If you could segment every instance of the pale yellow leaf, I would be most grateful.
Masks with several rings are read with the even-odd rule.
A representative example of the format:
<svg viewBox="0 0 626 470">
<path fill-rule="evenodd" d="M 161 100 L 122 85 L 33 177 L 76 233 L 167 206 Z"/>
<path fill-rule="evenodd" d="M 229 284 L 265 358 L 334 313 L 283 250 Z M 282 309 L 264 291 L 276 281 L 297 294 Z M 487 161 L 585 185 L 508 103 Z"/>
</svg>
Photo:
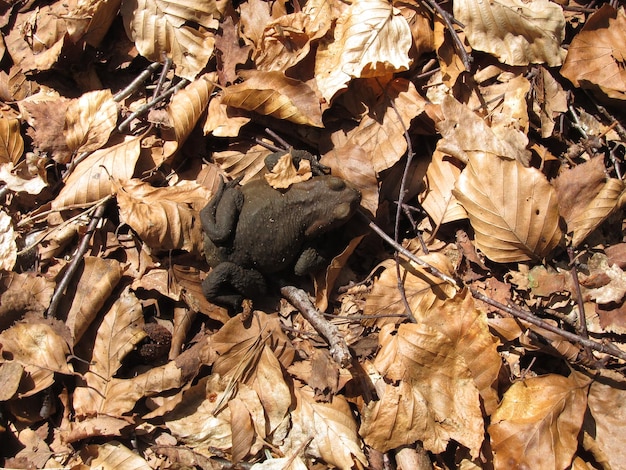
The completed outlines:
<svg viewBox="0 0 626 470">
<path fill-rule="evenodd" d="M 140 54 L 152 61 L 162 61 L 162 53 L 170 57 L 176 66 L 176 75 L 193 81 L 206 65 L 213 53 L 215 41 L 214 32 L 218 26 L 218 21 L 229 2 L 222 0 L 199 1 L 189 0 L 180 1 L 158 0 L 122 0 L 121 11 L 127 35 L 135 42 L 136 47 Z"/>
<path fill-rule="evenodd" d="M 73 295 L 68 297 L 68 301 L 72 301 L 67 314 L 65 322 L 69 329 L 75 345 L 79 340 L 92 323 L 103 305 L 110 298 L 112 293 L 122 276 L 122 268 L 119 262 L 113 259 L 105 259 L 98 257 L 84 256 L 84 263 L 78 283 L 74 288 Z"/>
<path fill-rule="evenodd" d="M 115 383 L 112 379 L 119 368 L 123 359 L 146 334 L 143 328 L 143 313 L 141 304 L 135 296 L 126 289 L 110 308 L 99 327 L 94 344 L 89 371 L 84 374 L 84 385 L 78 386 L 74 392 L 74 409 L 78 415 L 89 415 L 108 412 L 108 414 L 113 415 L 109 401 L 115 401 L 123 398 L 123 394 L 111 393 L 111 387 Z"/>
<path fill-rule="evenodd" d="M 0 210 L 0 270 L 11 271 L 13 268 L 17 259 L 17 254 L 16 235 L 14 231 L 11 218 L 4 210 Z"/>
<path fill-rule="evenodd" d="M 11 162 L 14 166 L 17 164 L 24 151 L 24 142 L 20 132 L 20 120 L 12 118 L 0 117 L 0 165 Z"/>
<path fill-rule="evenodd" d="M 426 189 L 419 196 L 421 205 L 431 218 L 436 226 L 445 223 L 467 218 L 467 213 L 452 194 L 454 186 L 461 172 L 460 168 L 442 154 L 439 150 L 435 150 L 427 170 L 425 181 Z"/>
<path fill-rule="evenodd" d="M 69 353 L 69 348 L 65 340 L 48 324 L 31 321 L 30 323 L 17 323 L 0 334 L 0 340 L 2 355 L 0 362 L 9 362 L 5 358 L 9 357 L 23 366 L 28 378 L 22 385 L 21 396 L 28 396 L 47 388 L 55 382 L 54 377 L 55 372 L 70 375 L 74 372 L 66 360 Z"/>
<path fill-rule="evenodd" d="M 355 78 L 380 77 L 393 73 L 407 70 L 410 64 L 409 52 L 412 42 L 411 32 L 406 20 L 396 8 L 384 0 L 362 0 L 351 4 L 338 19 L 335 28 L 333 41 L 329 44 L 320 46 L 317 52 L 315 67 L 315 76 L 320 90 L 325 100 L 330 103 L 339 90 L 345 89 L 350 81 Z"/>
<path fill-rule="evenodd" d="M 434 306 L 442 304 L 445 300 L 454 296 L 456 292 L 456 288 L 450 284 L 429 273 L 423 267 L 417 267 L 406 262 L 401 262 L 401 277 L 409 306 L 413 312 L 426 311 Z M 397 285 L 398 284 L 394 260 L 388 260 L 379 265 L 386 268 L 375 283 L 371 291 L 367 296 L 364 311 L 365 315 L 388 314 L 398 314 L 398 319 L 382 318 L 375 321 L 379 325 L 391 322 L 397 322 L 406 312 Z M 424 261 L 447 275 L 451 275 L 452 269 L 450 261 L 443 255 L 438 252 L 419 257 Z"/>
<path fill-rule="evenodd" d="M 163 154 L 162 159 L 165 160 L 173 154 L 186 140 L 209 103 L 210 96 L 214 88 L 214 83 L 218 81 L 216 72 L 203 75 L 175 94 L 172 99 L 166 110 L 168 116 L 169 124 L 173 129 L 173 136 L 167 135 L 170 133 L 164 133 L 164 138 L 169 141 L 164 144 Z"/>
<path fill-rule="evenodd" d="M 465 25 L 464 31 L 471 46 L 475 49 L 492 54 L 505 64 L 512 65 L 528 65 L 532 63 L 545 63 L 551 67 L 561 65 L 565 54 L 561 46 L 565 32 L 565 20 L 562 9 L 559 5 L 548 0 L 532 0 L 527 2 L 520 0 L 495 0 L 488 2 L 477 0 L 456 0 L 454 4 L 454 16 Z"/>
<path fill-rule="evenodd" d="M 117 200 L 120 211 L 120 218 L 123 222 L 128 224 L 151 249 L 157 252 L 178 249 L 201 253 L 202 235 L 197 212 L 206 204 L 210 195 L 207 189 L 194 182 L 188 182 L 171 187 L 156 188 L 147 183 L 134 179 L 126 182 L 117 193 Z M 195 204 L 195 210 L 190 204 Z"/>
<path fill-rule="evenodd" d="M 287 77 L 282 72 L 269 72 L 249 71 L 242 75 L 245 81 L 239 84 L 228 87 L 223 90 L 222 102 L 227 105 L 270 116 L 299 124 L 322 127 L 320 100 L 316 93 L 305 83 L 295 79 Z"/>
<path fill-rule="evenodd" d="M 562 233 L 559 227 L 559 216 L 556 192 L 541 172 L 534 168 L 525 168 L 517 160 L 506 160 L 492 155 L 475 153 L 459 178 L 453 193 L 468 213 L 471 224 L 474 229 L 476 246 L 491 260 L 499 263 L 540 259 L 548 255 L 561 241 Z"/>
<path fill-rule="evenodd" d="M 379 335 L 380 350 L 374 362 L 375 369 L 388 380 L 376 384 L 380 401 L 369 403 L 364 410 L 360 433 L 367 444 L 382 452 L 422 440 L 425 449 L 435 453 L 443 452 L 451 439 L 466 446 L 474 457 L 478 455 L 483 439 L 483 423 L 479 394 L 463 356 L 463 344 L 451 342 L 445 335 L 424 324 L 412 323 L 399 325 L 397 331 L 393 325 L 385 325 Z"/>
<path fill-rule="evenodd" d="M 589 17 L 581 31 L 574 37 L 568 50 L 568 54 L 560 73 L 575 85 L 583 88 L 592 89 L 598 88 L 610 98 L 626 100 L 626 72 L 624 68 L 624 59 L 626 55 L 626 15 L 623 6 L 617 10 L 609 4 L 605 4 Z"/>
<path fill-rule="evenodd" d="M 578 447 L 578 438 L 587 405 L 587 392 L 590 380 L 581 374 L 574 372 L 568 378 L 554 374 L 530 378 L 516 382 L 507 390 L 500 406 L 491 417 L 491 424 L 488 429 L 494 454 L 494 466 L 496 470 L 515 468 L 568 468 Z"/>
<path fill-rule="evenodd" d="M 316 402 L 313 391 L 307 387 L 294 388 L 297 405 L 291 414 L 292 428 L 281 450 L 288 453 L 304 446 L 306 456 L 323 460 L 326 464 L 333 465 L 344 470 L 349 470 L 353 468 L 355 460 L 364 465 L 367 461 L 362 449 L 357 433 L 357 425 L 349 405 L 345 398 L 340 395 L 335 395 L 330 403 Z"/>
<path fill-rule="evenodd" d="M 111 178 L 121 182 L 125 181 L 131 178 L 134 172 L 136 163 L 139 157 L 140 149 L 140 137 L 128 136 L 121 143 L 105 148 L 96 151 L 78 164 L 68 178 L 64 187 L 52 204 L 53 208 L 58 209 L 68 205 L 94 202 L 114 192 Z"/>
<path fill-rule="evenodd" d="M 182 402 L 171 412 L 164 416 L 164 422 L 169 431 L 178 439 L 190 447 L 202 449 L 209 447 L 225 450 L 232 448 L 231 419 L 231 413 L 228 407 L 223 408 L 219 413 L 214 413 L 217 403 L 221 402 L 228 382 L 215 373 L 199 380 L 199 382 L 184 393 Z"/>
<path fill-rule="evenodd" d="M 76 153 L 91 152 L 99 149 L 105 145 L 117 123 L 117 105 L 113 98 L 110 90 L 96 90 L 84 94 L 79 98 L 71 102 L 67 108 L 64 133 L 69 149 Z"/>
<path fill-rule="evenodd" d="M 89 464 L 89 468 L 103 470 L 117 470 L 121 469 L 128 470 L 150 470 L 153 468 L 142 457 L 115 440 L 112 440 L 104 444 L 91 444 L 82 449 L 80 455 L 84 462 Z"/>
</svg>

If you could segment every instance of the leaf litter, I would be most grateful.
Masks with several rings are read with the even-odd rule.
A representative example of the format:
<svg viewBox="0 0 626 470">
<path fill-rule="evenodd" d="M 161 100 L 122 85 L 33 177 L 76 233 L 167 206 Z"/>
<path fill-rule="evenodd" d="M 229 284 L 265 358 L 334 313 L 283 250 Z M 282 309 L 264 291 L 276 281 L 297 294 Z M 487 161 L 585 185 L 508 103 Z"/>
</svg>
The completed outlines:
<svg viewBox="0 0 626 470">
<path fill-rule="evenodd" d="M 0 465 L 13 468 L 343 468 L 492 468 L 626 468 L 624 454 L 626 247 L 624 232 L 624 56 L 624 6 L 616 2 L 598 7 L 572 1 L 455 0 L 450 4 L 384 0 L 275 2 L 92 0 L 3 7 L 3 64 L 0 70 L 0 274 Z M 332 172 L 362 191 L 361 216 L 342 228 L 343 249 L 313 281 L 295 280 L 311 297 L 285 287 L 234 316 L 203 298 L 200 283 L 207 273 L 198 214 L 223 179 L 263 177 L 264 158 L 276 147 L 311 150 Z M 275 180 L 309 177 L 283 161 L 288 175 L 272 175 Z"/>
</svg>

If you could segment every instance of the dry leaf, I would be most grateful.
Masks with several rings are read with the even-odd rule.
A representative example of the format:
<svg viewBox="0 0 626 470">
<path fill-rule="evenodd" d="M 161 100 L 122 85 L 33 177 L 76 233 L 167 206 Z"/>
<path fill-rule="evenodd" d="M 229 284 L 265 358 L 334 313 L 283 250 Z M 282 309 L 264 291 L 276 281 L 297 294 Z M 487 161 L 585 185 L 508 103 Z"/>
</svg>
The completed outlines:
<svg viewBox="0 0 626 470">
<path fill-rule="evenodd" d="M 0 117 L 0 165 L 2 165 L 10 162 L 15 166 L 23 155 L 24 149 L 24 142 L 20 132 L 20 121 L 12 118 Z"/>
<path fill-rule="evenodd" d="M 215 41 L 213 30 L 217 29 L 219 19 L 226 8 L 227 2 L 223 0 L 213 0 L 202 2 L 191 0 L 173 2 L 169 1 L 143 0 L 122 0 L 121 12 L 127 34 L 134 42 L 139 53 L 151 61 L 162 61 L 162 53 L 170 57 L 176 66 L 176 75 L 193 81 L 205 66 L 212 55 Z M 191 25 L 197 25 L 196 29 Z"/>
<path fill-rule="evenodd" d="M 562 172 L 556 179 L 554 185 L 557 192 L 560 212 L 567 224 L 568 232 L 573 233 L 572 244 L 574 248 L 584 241 L 590 233 L 594 230 L 616 210 L 619 198 L 624 191 L 624 184 L 621 180 L 613 178 L 607 178 L 605 171 L 603 158 L 595 157 L 589 161 Z"/>
<path fill-rule="evenodd" d="M 172 187 L 156 188 L 139 180 L 129 180 L 117 192 L 117 199 L 120 210 L 120 217 L 122 221 L 132 227 L 146 244 L 156 252 L 169 250 L 182 249 L 190 252 L 201 253 L 202 237 L 197 211 L 204 206 L 209 199 L 209 194 L 206 188 L 190 182 Z M 188 205 L 193 201 L 197 203 L 195 210 Z"/>
<path fill-rule="evenodd" d="M 163 136 L 168 141 L 163 144 L 163 153 L 159 161 L 155 162 L 157 166 L 174 154 L 184 143 L 208 105 L 210 97 L 215 85 L 214 84 L 217 79 L 217 73 L 204 74 L 186 87 L 176 93 L 166 109 L 168 120 L 173 132 L 163 132 Z"/>
<path fill-rule="evenodd" d="M 119 182 L 123 182 L 131 178 L 134 172 L 136 163 L 139 157 L 140 149 L 140 137 L 128 136 L 121 142 L 115 145 L 98 150 L 79 163 L 68 178 L 64 187 L 52 204 L 53 208 L 59 209 L 69 205 L 94 202 L 113 193 L 112 177 Z"/>
<path fill-rule="evenodd" d="M 135 296 L 126 290 L 110 308 L 99 327 L 95 341 L 89 371 L 84 374 L 84 385 L 77 387 L 74 393 L 74 408 L 78 416 L 87 416 L 100 413 L 118 417 L 123 413 L 133 408 L 134 402 L 127 406 L 121 406 L 121 402 L 125 401 L 125 393 L 132 388 L 130 381 L 122 381 L 127 383 L 127 389 L 112 390 L 117 381 L 112 380 L 115 374 L 120 367 L 123 359 L 146 335 L 143 326 L 143 314 L 141 305 Z"/>
<path fill-rule="evenodd" d="M 11 271 L 16 263 L 17 255 L 16 235 L 14 231 L 11 218 L 4 210 L 0 210 L 0 270 Z"/>
<path fill-rule="evenodd" d="M 339 91 L 345 89 L 350 81 L 355 78 L 382 77 L 388 74 L 408 69 L 410 63 L 409 52 L 412 42 L 411 32 L 406 20 L 394 6 L 382 0 L 363 0 L 350 5 L 337 20 L 334 31 L 334 40 L 328 44 L 323 44 L 317 51 L 315 66 L 315 75 L 318 86 L 325 100 L 329 103 Z"/>
<path fill-rule="evenodd" d="M 470 371 L 463 357 L 462 345 L 451 341 L 442 334 L 425 324 L 401 324 L 396 331 L 394 325 L 385 325 L 378 336 L 381 348 L 374 362 L 375 369 L 390 383 L 378 382 L 377 388 L 380 401 L 369 403 L 362 413 L 363 419 L 359 433 L 367 444 L 382 452 L 419 441 L 423 442 L 424 448 L 434 453 L 444 452 L 450 440 L 455 440 L 468 448 L 474 457 L 478 455 L 483 439 L 483 422 L 478 391 L 472 379 Z"/>
<path fill-rule="evenodd" d="M 228 407 L 224 408 L 217 412 L 216 405 L 225 393 L 227 381 L 215 373 L 207 377 L 202 378 L 199 382 L 184 393 L 182 402 L 170 413 L 164 416 L 165 424 L 172 434 L 187 445 L 201 453 L 203 449 L 212 448 L 225 450 L 232 448 L 231 414 Z"/>
<path fill-rule="evenodd" d="M 450 222 L 467 218 L 467 213 L 452 194 L 453 189 L 461 171 L 453 162 L 448 159 L 440 151 L 435 150 L 427 170 L 425 181 L 426 190 L 419 195 L 420 202 L 424 209 L 433 220 L 435 226 Z"/>
<path fill-rule="evenodd" d="M 304 447 L 305 455 L 323 460 L 326 464 L 333 465 L 341 469 L 348 470 L 353 468 L 355 460 L 363 465 L 367 465 L 367 460 L 362 450 L 357 434 L 357 426 L 348 403 L 343 396 L 335 396 L 330 403 L 320 403 L 315 401 L 313 391 L 306 387 L 294 389 L 297 405 L 291 414 L 292 428 L 281 450 L 285 453 Z"/>
<path fill-rule="evenodd" d="M 617 11 L 610 4 L 603 4 L 586 22 L 583 28 L 574 38 L 568 50 L 567 57 L 560 72 L 562 76 L 568 79 L 576 86 L 589 89 L 599 89 L 608 97 L 622 100 L 626 99 L 626 72 L 624 68 L 624 59 L 626 55 L 626 14 L 622 6 Z"/>
<path fill-rule="evenodd" d="M 320 100 L 315 92 L 305 83 L 295 79 L 287 77 L 281 72 L 248 71 L 241 76 L 246 80 L 239 84 L 228 87 L 223 90 L 222 102 L 227 105 L 289 121 L 298 124 L 322 127 Z"/>
<path fill-rule="evenodd" d="M 444 154 L 452 156 L 466 164 L 473 153 L 490 154 L 509 159 L 516 159 L 522 163 L 529 162 L 530 154 L 525 148 L 525 144 L 520 146 L 521 142 L 527 141 L 527 137 L 518 130 L 508 129 L 504 135 L 496 133 L 498 129 L 491 129 L 484 120 L 470 110 L 468 106 L 460 103 L 451 96 L 446 95 L 441 106 L 445 119 L 437 122 L 437 128 L 443 137 L 437 144 L 437 149 Z"/>
<path fill-rule="evenodd" d="M 471 224 L 475 231 L 476 246 L 490 259 L 499 263 L 540 259 L 548 255 L 561 241 L 562 235 L 559 225 L 559 217 L 556 192 L 542 173 L 534 168 L 525 168 L 517 160 L 506 160 L 492 155 L 475 153 L 471 158 L 468 165 L 461 174 L 453 193 L 468 213 Z"/>
<path fill-rule="evenodd" d="M 32 395 L 51 386 L 54 382 L 54 372 L 63 374 L 72 375 L 73 371 L 71 366 L 66 360 L 70 352 L 67 342 L 49 324 L 31 320 L 30 323 L 17 323 L 0 334 L 0 341 L 2 352 L 1 362 L 8 362 L 8 357 L 22 365 L 26 373 L 20 391 L 20 396 L 24 397 Z"/>
<path fill-rule="evenodd" d="M 551 67 L 561 65 L 564 53 L 561 47 L 565 32 L 565 19 L 560 5 L 546 0 L 534 0 L 527 2 L 520 0 L 495 0 L 487 3 L 477 0 L 456 0 L 454 4 L 454 16 L 465 25 L 464 31 L 471 46 L 475 49 L 493 54 L 502 62 L 509 65 L 527 65 L 533 63 L 545 63 Z"/>
<path fill-rule="evenodd" d="M 497 381 L 502 362 L 497 350 L 498 341 L 489 331 L 486 314 L 476 308 L 474 300 L 469 292 L 466 290 L 445 301 L 440 307 L 436 307 L 417 315 L 418 322 L 422 322 L 447 336 L 455 345 L 457 350 L 464 359 L 482 399 L 486 414 L 491 415 L 498 405 Z"/>
<path fill-rule="evenodd" d="M 456 287 L 427 272 L 423 267 L 417 267 L 406 262 L 401 262 L 401 278 L 404 283 L 404 288 L 409 306 L 413 312 L 426 311 L 434 306 L 439 305 L 448 298 L 452 298 L 456 292 Z M 394 260 L 388 260 L 380 264 L 385 268 L 367 298 L 364 311 L 365 315 L 388 314 L 397 314 L 399 319 L 385 318 L 379 319 L 375 322 L 380 326 L 401 319 L 406 313 L 404 306 L 397 288 L 397 280 Z M 452 267 L 448 259 L 440 253 L 433 253 L 419 258 L 447 275 L 451 275 Z"/>
<path fill-rule="evenodd" d="M 64 133 L 68 148 L 74 153 L 92 152 L 99 149 L 105 145 L 117 123 L 117 105 L 110 90 L 98 90 L 86 93 L 78 99 L 71 102 L 67 108 Z"/>
<path fill-rule="evenodd" d="M 69 304 L 71 300 L 65 322 L 71 333 L 74 345 L 78 342 L 87 329 L 95 319 L 102 306 L 111 296 L 113 290 L 121 279 L 123 270 L 118 261 L 110 259 L 103 259 L 98 257 L 86 256 L 84 262 L 77 285 L 73 286 L 74 294 L 71 298 L 66 299 Z"/>
<path fill-rule="evenodd" d="M 491 439 L 494 455 L 494 466 L 496 470 L 524 467 L 531 468 L 568 468 L 579 444 L 577 437 L 581 428 L 586 408 L 589 380 L 581 374 L 574 372 L 568 378 L 554 374 L 526 379 L 515 383 L 508 389 L 499 408 L 491 417 L 491 424 L 488 429 Z"/>
<path fill-rule="evenodd" d="M 126 470 L 150 470 L 151 466 L 140 456 L 120 443 L 115 441 L 111 441 L 102 445 L 94 444 L 86 446 L 80 453 L 81 457 L 86 465 L 87 461 L 90 468 L 96 468 L 104 470 L 113 470 L 122 468 Z"/>
<path fill-rule="evenodd" d="M 626 411 L 624 406 L 626 397 L 623 382 L 616 387 L 610 380 L 601 380 L 592 382 L 589 390 L 588 401 L 589 412 L 585 418 L 584 429 L 593 437 L 602 453 L 607 459 L 611 467 L 615 469 L 625 469 L 626 448 L 623 444 L 624 427 L 626 423 Z"/>
<path fill-rule="evenodd" d="M 72 12 L 73 15 L 66 17 L 68 34 L 72 39 L 74 43 L 84 42 L 95 48 L 99 47 L 102 41 L 116 17 L 120 6 L 121 0 L 79 0 Z"/>
<path fill-rule="evenodd" d="M 541 134 L 543 138 L 547 138 L 551 136 L 554 129 L 556 116 L 567 111 L 567 98 L 566 93 L 558 82 L 554 78 L 546 68 L 540 67 L 539 74 L 534 83 L 533 106 L 534 113 L 540 117 L 541 125 Z"/>
</svg>

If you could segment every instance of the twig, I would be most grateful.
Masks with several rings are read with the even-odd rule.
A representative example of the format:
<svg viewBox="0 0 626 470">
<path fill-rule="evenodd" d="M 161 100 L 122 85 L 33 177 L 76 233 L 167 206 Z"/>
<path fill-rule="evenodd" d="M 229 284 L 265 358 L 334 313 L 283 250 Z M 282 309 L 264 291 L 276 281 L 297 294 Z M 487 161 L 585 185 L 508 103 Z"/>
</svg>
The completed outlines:
<svg viewBox="0 0 626 470">
<path fill-rule="evenodd" d="M 86 231 L 76 251 L 72 260 L 68 266 L 61 280 L 57 285 L 49 306 L 46 315 L 54 318 L 64 294 L 79 266 L 87 249 L 92 236 L 100 220 L 103 216 L 106 208 L 106 204 L 101 204 L 95 211 Z"/>
<path fill-rule="evenodd" d="M 455 48 L 460 56 L 466 71 L 469 71 L 471 66 L 471 59 L 467 53 L 464 46 L 453 25 L 453 22 L 463 27 L 465 27 L 461 23 L 444 10 L 441 7 L 435 0 L 424 0 L 430 7 L 436 11 L 443 21 L 449 31 L 450 31 Z"/>
<path fill-rule="evenodd" d="M 396 211 L 394 229 L 394 241 L 399 244 L 399 226 L 404 203 L 404 198 L 406 194 L 406 183 L 408 176 L 408 171 L 412 162 L 414 155 L 410 138 L 408 131 L 398 110 L 394 103 L 385 90 L 385 94 L 389 100 L 391 106 L 395 113 L 402 128 L 407 145 L 407 157 L 401 181 L 396 207 Z M 407 299 L 401 273 L 398 252 L 396 251 L 394 255 L 396 271 L 397 285 L 406 313 L 408 319 L 413 323 L 417 322 Z"/>
<path fill-rule="evenodd" d="M 175 86 L 170 88 L 163 93 L 142 106 L 134 112 L 129 115 L 118 127 L 118 132 L 124 132 L 130 127 L 130 123 L 135 119 L 145 114 L 157 104 L 162 101 L 168 98 L 176 92 L 181 89 L 187 86 L 191 82 L 187 79 L 183 79 Z"/>
<path fill-rule="evenodd" d="M 364 214 L 360 211 L 357 211 L 359 215 L 368 225 L 376 233 L 393 248 L 410 260 L 426 269 L 429 272 L 440 279 L 453 285 L 460 289 L 464 287 L 461 283 L 450 276 L 440 271 L 440 270 L 419 258 L 396 242 L 390 237 Z"/>
<path fill-rule="evenodd" d="M 584 307 L 584 302 L 576 268 L 574 252 L 571 246 L 567 248 L 567 251 L 570 262 L 570 271 L 575 289 L 577 298 L 577 302 L 579 311 L 579 324 L 577 328 L 580 335 L 585 338 L 588 338 L 588 333 L 586 321 L 586 317 Z"/>
<path fill-rule="evenodd" d="M 485 295 L 474 288 L 470 288 L 473 297 L 499 309 L 517 318 L 521 319 L 546 330 L 557 334 L 568 340 L 588 347 L 599 352 L 613 356 L 626 361 L 626 353 L 620 350 L 616 347 L 610 344 L 605 344 L 594 341 L 588 338 L 584 338 L 576 334 L 563 330 L 548 323 L 538 318 L 530 312 L 522 310 L 521 308 L 508 306 L 494 300 Z"/>
<path fill-rule="evenodd" d="M 281 145 L 283 146 L 283 150 L 287 150 L 291 148 L 292 146 L 285 140 L 282 137 L 272 130 L 268 128 L 264 128 L 265 132 Z"/>
<path fill-rule="evenodd" d="M 136 91 L 143 82 L 161 65 L 157 61 L 151 64 L 130 83 L 127 87 L 123 89 L 119 92 L 113 97 L 114 101 L 119 102 L 126 98 Z"/>
<path fill-rule="evenodd" d="M 306 292 L 293 286 L 282 286 L 280 290 L 282 295 L 296 308 L 313 327 L 326 341 L 330 347 L 329 351 L 334 360 L 344 368 L 349 366 L 352 361 L 352 357 L 344 338 L 334 324 L 325 319 L 322 313 L 317 310 L 310 300 Z"/>
</svg>

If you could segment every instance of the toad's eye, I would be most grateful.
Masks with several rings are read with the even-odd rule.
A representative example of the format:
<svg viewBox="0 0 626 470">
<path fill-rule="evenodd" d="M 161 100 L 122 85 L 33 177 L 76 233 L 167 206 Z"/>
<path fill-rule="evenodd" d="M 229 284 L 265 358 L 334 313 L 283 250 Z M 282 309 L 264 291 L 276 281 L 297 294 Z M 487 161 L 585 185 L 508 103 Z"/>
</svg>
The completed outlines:
<svg viewBox="0 0 626 470">
<path fill-rule="evenodd" d="M 345 181 L 339 178 L 337 178 L 333 177 L 328 179 L 328 188 L 334 191 L 340 191 L 344 190 L 346 186 Z"/>
</svg>

